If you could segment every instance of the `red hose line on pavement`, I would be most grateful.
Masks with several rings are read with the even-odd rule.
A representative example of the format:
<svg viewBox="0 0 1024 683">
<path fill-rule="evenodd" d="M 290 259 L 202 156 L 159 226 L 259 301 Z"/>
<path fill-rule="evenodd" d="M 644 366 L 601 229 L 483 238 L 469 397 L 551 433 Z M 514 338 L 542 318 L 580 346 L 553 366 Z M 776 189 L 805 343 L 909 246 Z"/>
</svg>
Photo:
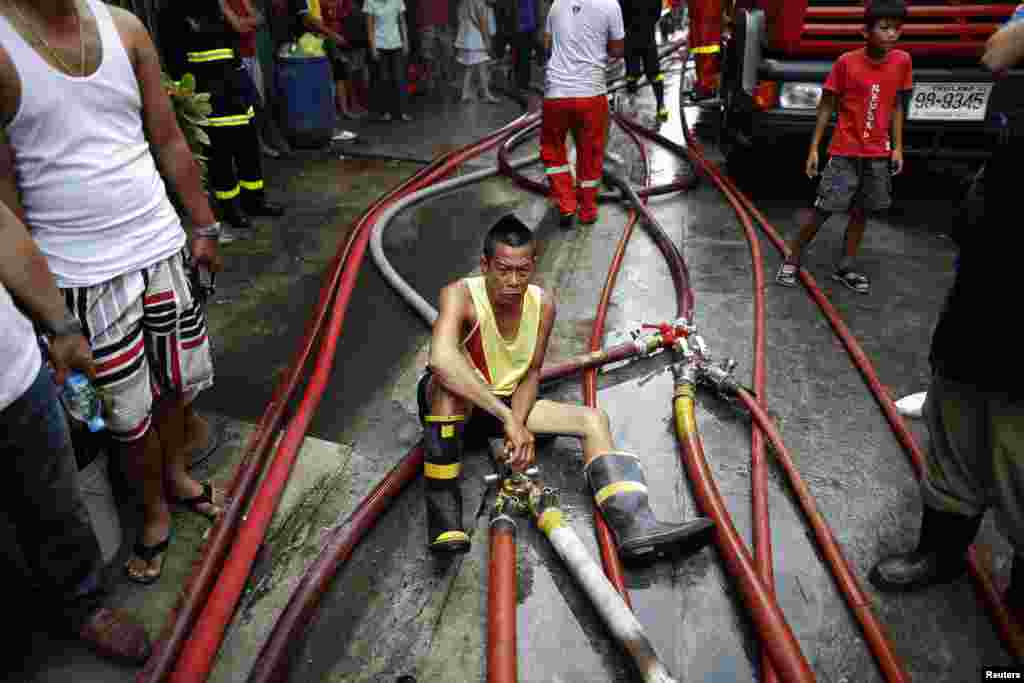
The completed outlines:
<svg viewBox="0 0 1024 683">
<path fill-rule="evenodd" d="M 428 174 L 425 169 L 417 174 L 418 182 L 407 183 L 403 184 L 402 194 L 412 191 L 417 185 L 421 186 L 430 182 L 435 182 L 442 174 L 443 169 L 452 170 L 472 155 L 481 153 L 492 147 L 507 133 L 529 123 L 536 115 L 525 115 L 470 148 L 476 152 L 467 150 L 445 156 L 434 171 Z M 354 268 L 352 262 L 346 261 L 345 270 L 337 284 L 341 287 L 342 299 L 335 302 L 335 312 L 340 313 L 342 318 L 355 280 L 353 271 L 357 271 L 364 252 L 369 232 L 366 228 L 373 223 L 364 217 L 357 229 L 358 236 L 352 244 L 354 251 Z M 202 656 L 211 658 L 215 653 L 227 621 L 233 611 L 233 605 L 228 606 L 211 601 L 207 601 L 203 607 L 204 613 L 215 614 L 210 623 L 214 632 L 219 632 L 211 652 L 209 643 L 199 647 L 199 643 L 204 642 L 204 638 L 196 638 L 194 632 L 188 642 L 196 644 L 192 646 L 195 650 L 203 652 Z M 240 590 L 239 586 L 243 585 L 249 569 L 245 566 L 245 575 L 239 580 L 237 576 L 229 574 L 233 580 L 229 582 L 224 580 L 227 571 L 221 573 L 219 577 L 220 582 L 214 590 L 214 596 L 222 595 L 229 590 Z M 203 681 L 208 673 L 211 661 L 199 664 L 195 661 L 189 661 L 185 668 L 191 681 L 197 680 L 196 675 L 201 675 Z M 294 430 L 291 430 L 292 436 L 289 440 L 287 432 L 278 451 L 277 461 L 281 459 L 281 453 L 284 448 L 296 448 L 301 444 L 302 436 L 296 437 Z M 393 191 L 387 199 L 377 204 L 372 213 L 374 218 L 389 202 L 394 201 L 399 193 Z M 255 545 L 250 548 L 242 550 L 242 555 L 253 555 L 263 537 L 256 538 L 250 534 L 247 538 L 247 542 L 255 541 Z M 163 655 L 162 660 L 169 662 L 173 659 L 172 648 L 162 648 Z M 276 471 L 277 474 L 286 476 L 291 469 L 278 467 Z M 299 423 L 304 422 L 307 426 L 310 417 L 299 415 Z M 156 682 L 162 678 L 166 668 L 159 675 L 147 679 Z M 336 329 L 329 331 L 335 334 L 340 328 L 341 321 L 339 318 Z M 183 633 L 188 631 L 188 627 L 174 629 Z M 236 556 L 237 544 L 232 550 L 231 556 Z M 330 297 L 321 296 L 321 302 Z M 269 522 L 269 516 L 260 522 Z M 214 625 L 219 621 L 224 621 L 218 626 Z M 304 401 L 304 406 L 308 405 L 310 401 Z M 214 572 L 210 571 L 211 580 Z M 310 394 L 307 389 L 307 399 Z M 259 500 L 254 505 L 254 511 Z M 251 558 L 248 563 L 251 567 Z M 270 513 L 274 511 L 271 506 Z M 319 396 L 314 400 L 319 401 Z M 292 424 L 297 424 L 294 419 Z M 267 486 L 266 480 L 263 487 Z M 282 487 L 284 482 L 279 482 Z M 251 523 L 247 522 L 251 529 Z M 233 598 L 237 601 L 237 595 Z"/>
<path fill-rule="evenodd" d="M 864 604 L 863 595 L 846 562 L 836 562 L 825 552 L 828 565 L 845 599 L 861 625 L 871 650 L 887 680 L 900 682 L 909 680 L 895 656 L 892 645 L 883 628 L 869 608 Z M 722 183 L 719 175 L 709 174 L 732 205 L 748 232 L 748 240 L 753 245 L 756 239 L 750 241 L 752 228 L 746 206 L 741 201 L 739 192 L 733 186 Z M 674 153 L 690 153 L 684 148 L 655 134 L 648 132 L 648 136 Z M 692 153 L 695 163 L 705 169 L 707 160 L 695 149 Z M 760 307 L 763 312 L 763 298 L 764 290 L 763 286 L 755 290 L 755 311 L 758 307 L 757 300 L 761 300 Z M 766 525 L 766 521 L 754 519 L 755 528 Z M 763 391 L 759 396 L 758 407 L 763 409 L 764 403 Z M 689 140 L 692 137 L 687 126 L 683 127 Z M 762 489 L 766 497 L 766 480 Z M 818 536 L 819 542 L 823 542 L 824 536 Z"/>
<path fill-rule="evenodd" d="M 354 225 L 345 243 L 337 252 L 325 271 L 317 305 L 305 328 L 304 335 L 290 364 L 273 391 L 271 399 L 245 446 L 243 458 L 236 470 L 227 493 L 228 505 L 216 522 L 201 553 L 201 558 L 185 586 L 176 608 L 172 610 L 164 631 L 144 669 L 136 676 L 139 683 L 161 681 L 168 672 L 204 601 L 224 559 L 263 466 L 286 407 L 298 383 L 334 295 L 341 269 L 359 230 Z M 422 171 L 428 173 L 444 161 L 446 155 Z M 413 181 L 414 177 L 403 182 L 396 190 L 400 192 Z M 372 206 L 382 203 L 383 197 Z"/>
<path fill-rule="evenodd" d="M 610 298 L 623 261 L 627 245 L 637 222 L 637 212 L 630 209 L 626 225 L 612 259 L 601 294 L 588 346 L 592 352 L 601 349 Z M 615 540 L 609 527 L 599 509 L 594 507 L 595 532 L 597 536 L 604 572 L 612 584 L 622 596 L 628 606 L 632 608 L 630 597 L 625 585 L 625 576 L 623 566 L 616 550 Z M 585 405 L 592 408 L 597 408 L 597 369 L 589 369 L 583 373 L 583 392 Z M 640 141 L 634 136 L 634 140 L 640 152 L 643 170 L 643 186 L 649 181 L 649 165 L 646 150 Z"/>
<path fill-rule="evenodd" d="M 490 547 L 488 585 L 487 674 L 487 683 L 518 683 L 516 609 L 517 598 L 516 525 L 511 518 L 501 515 L 492 520 L 490 527 Z"/>
<path fill-rule="evenodd" d="M 809 293 L 827 319 L 865 380 L 888 421 L 893 432 L 909 457 L 917 479 L 921 477 L 925 467 L 923 454 L 896 408 L 892 399 L 881 383 L 868 357 L 811 275 L 802 267 L 798 272 Z M 1010 614 L 992 579 L 979 563 L 973 545 L 968 552 L 968 569 L 984 606 L 988 612 L 1000 637 L 1012 656 L 1019 661 L 1024 661 L 1024 630 Z M 710 177 L 731 190 L 760 225 L 762 229 L 783 256 L 789 256 L 788 247 L 775 228 L 757 208 L 714 163 L 705 158 L 700 143 L 693 139 L 689 147 L 701 166 Z"/>
<path fill-rule="evenodd" d="M 800 505 L 818 541 L 818 545 L 829 565 L 842 568 L 837 577 L 841 591 L 865 632 L 865 636 L 877 658 L 885 680 L 906 683 L 911 680 L 894 651 L 888 637 L 871 612 L 870 601 L 864 593 L 831 530 L 818 510 L 808 487 L 798 472 L 777 428 L 762 405 L 741 388 L 737 392 L 741 401 L 752 414 L 754 421 L 767 436 L 776 452 L 776 459 L 785 473 Z"/>
</svg>

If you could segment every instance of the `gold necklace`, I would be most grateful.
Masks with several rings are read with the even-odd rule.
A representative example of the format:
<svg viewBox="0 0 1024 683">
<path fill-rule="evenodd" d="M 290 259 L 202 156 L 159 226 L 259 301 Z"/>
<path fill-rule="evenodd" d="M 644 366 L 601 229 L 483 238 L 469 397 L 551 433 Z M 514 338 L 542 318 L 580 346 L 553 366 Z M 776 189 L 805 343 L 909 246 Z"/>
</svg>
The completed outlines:
<svg viewBox="0 0 1024 683">
<path fill-rule="evenodd" d="M 43 45 L 49 55 L 57 61 L 69 75 L 75 75 L 70 67 L 63 59 L 56 50 L 51 47 L 41 32 L 37 34 L 35 29 L 22 12 L 16 2 L 10 2 L 22 23 L 26 26 L 34 38 Z M 85 51 L 83 22 L 76 1 L 75 6 L 75 14 L 79 29 L 80 45 L 80 65 L 77 76 L 82 78 L 85 74 Z"/>
</svg>

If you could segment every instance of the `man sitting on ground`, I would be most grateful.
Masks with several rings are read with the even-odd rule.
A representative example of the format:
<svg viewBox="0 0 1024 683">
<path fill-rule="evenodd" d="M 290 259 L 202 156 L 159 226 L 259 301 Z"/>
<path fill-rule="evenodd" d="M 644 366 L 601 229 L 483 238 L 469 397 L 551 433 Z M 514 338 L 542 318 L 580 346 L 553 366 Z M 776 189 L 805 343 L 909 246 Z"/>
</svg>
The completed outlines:
<svg viewBox="0 0 1024 683">
<path fill-rule="evenodd" d="M 585 472 L 601 512 L 614 530 L 620 555 L 631 559 L 700 537 L 702 544 L 710 539 L 711 520 L 704 518 L 681 524 L 659 523 L 650 507 L 641 461 L 637 455 L 615 449 L 607 415 L 598 409 L 537 399 L 541 371 L 556 313 L 553 295 L 530 283 L 537 259 L 532 232 L 513 215 L 506 215 L 487 233 L 481 263 L 482 276 L 461 279 L 446 286 L 441 292 L 439 316 L 434 326 L 429 365 L 418 386 L 418 401 L 427 450 L 425 468 L 429 547 L 436 551 L 466 552 L 470 544 L 462 519 L 462 501 L 458 480 L 464 441 L 467 434 L 505 438 L 504 453 L 513 469 L 524 470 L 534 459 L 534 434 L 572 435 L 582 438 Z"/>
</svg>

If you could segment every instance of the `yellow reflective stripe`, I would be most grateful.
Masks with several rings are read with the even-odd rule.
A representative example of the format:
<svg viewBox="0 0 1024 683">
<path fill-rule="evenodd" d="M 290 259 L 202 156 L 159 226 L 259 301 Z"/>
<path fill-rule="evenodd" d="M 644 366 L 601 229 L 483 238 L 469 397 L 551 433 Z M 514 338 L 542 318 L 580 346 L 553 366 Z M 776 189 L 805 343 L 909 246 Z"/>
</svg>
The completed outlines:
<svg viewBox="0 0 1024 683">
<path fill-rule="evenodd" d="M 435 544 L 454 540 L 469 541 L 469 537 L 467 533 L 463 531 L 448 531 L 438 535 L 433 542 Z"/>
<path fill-rule="evenodd" d="M 608 498 L 621 493 L 636 492 L 647 492 L 647 486 L 642 483 L 633 481 L 618 481 L 610 484 L 602 488 L 595 496 L 595 501 L 600 505 Z"/>
<path fill-rule="evenodd" d="M 207 123 L 205 125 L 212 127 L 226 127 L 246 125 L 250 123 L 253 115 L 247 114 L 230 116 L 220 117 L 212 117 L 207 119 Z"/>
<path fill-rule="evenodd" d="M 466 420 L 464 415 L 443 416 L 433 415 L 428 415 L 424 417 L 424 421 L 428 423 L 451 423 Z"/>
<path fill-rule="evenodd" d="M 542 513 L 538 520 L 538 526 L 545 534 L 549 534 L 556 529 L 563 526 L 563 514 L 561 510 L 557 508 L 549 508 Z"/>
<path fill-rule="evenodd" d="M 548 175 L 552 175 L 562 173 L 566 173 L 571 171 L 571 166 L 567 164 L 562 166 L 554 167 L 549 167 L 545 168 L 545 173 Z"/>
<path fill-rule="evenodd" d="M 191 63 L 200 63 L 231 59 L 235 56 L 232 48 L 221 48 L 212 50 L 196 52 L 191 52 L 187 53 L 187 61 Z"/>
<path fill-rule="evenodd" d="M 585 181 L 580 181 L 578 185 L 582 188 L 591 188 L 598 187 L 600 183 L 600 180 L 589 180 Z"/>
<path fill-rule="evenodd" d="M 239 195 L 240 191 L 240 188 L 237 184 L 233 189 L 226 191 L 215 191 L 215 197 L 218 199 L 231 199 Z"/>
<path fill-rule="evenodd" d="M 243 189 L 250 190 L 260 190 L 264 188 L 264 180 L 252 181 L 239 180 L 240 184 Z"/>
<path fill-rule="evenodd" d="M 424 465 L 424 473 L 426 477 L 431 479 L 448 480 L 457 478 L 460 472 L 461 464 L 457 463 L 442 465 L 427 462 Z"/>
<path fill-rule="evenodd" d="M 709 45 L 691 48 L 689 51 L 692 54 L 711 54 L 720 52 L 721 47 L 720 44 L 712 44 L 714 45 Z"/>
<path fill-rule="evenodd" d="M 660 73 L 653 79 L 656 81 L 664 81 L 665 77 L 664 73 Z"/>
</svg>

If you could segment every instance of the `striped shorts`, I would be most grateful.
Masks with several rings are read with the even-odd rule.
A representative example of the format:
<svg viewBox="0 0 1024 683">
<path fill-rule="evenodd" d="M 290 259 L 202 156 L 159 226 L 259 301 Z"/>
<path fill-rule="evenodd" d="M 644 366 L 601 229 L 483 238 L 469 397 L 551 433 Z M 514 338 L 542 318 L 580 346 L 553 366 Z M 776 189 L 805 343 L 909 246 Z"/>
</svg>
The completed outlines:
<svg viewBox="0 0 1024 683">
<path fill-rule="evenodd" d="M 68 307 L 82 323 L 96 363 L 96 386 L 104 398 L 107 424 L 113 439 L 128 443 L 143 437 L 149 429 L 153 405 L 161 396 L 180 395 L 189 400 L 214 383 L 212 352 L 207 333 L 204 305 L 193 295 L 190 279 L 190 255 L 184 250 L 141 270 L 134 271 L 97 285 L 62 290 Z"/>
</svg>

